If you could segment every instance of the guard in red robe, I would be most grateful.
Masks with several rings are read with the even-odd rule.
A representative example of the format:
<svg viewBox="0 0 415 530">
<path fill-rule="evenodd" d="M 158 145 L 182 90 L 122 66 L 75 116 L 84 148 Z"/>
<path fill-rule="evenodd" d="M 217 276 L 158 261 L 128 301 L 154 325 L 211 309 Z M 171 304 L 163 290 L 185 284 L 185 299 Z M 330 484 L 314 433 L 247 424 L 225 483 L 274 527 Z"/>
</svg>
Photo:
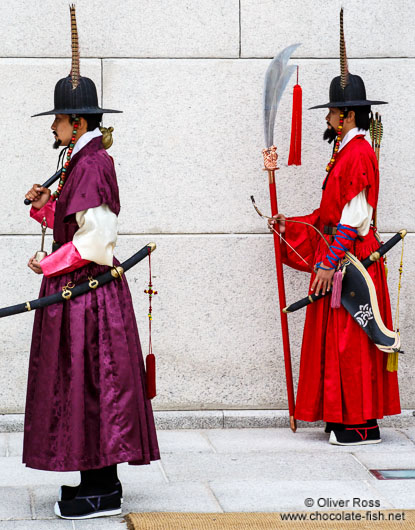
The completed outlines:
<svg viewBox="0 0 415 530">
<path fill-rule="evenodd" d="M 310 272 L 310 268 L 299 258 L 298 253 L 314 268 L 310 282 L 310 294 L 328 293 L 332 286 L 334 272 L 347 250 L 361 260 L 380 247 L 373 221 L 377 205 L 379 189 L 379 174 L 376 156 L 365 136 L 370 124 L 370 105 L 385 103 L 367 100 L 363 79 L 348 72 L 343 40 L 341 76 L 334 78 L 331 83 L 328 103 L 312 108 L 328 108 L 327 129 L 323 138 L 334 142 L 333 155 L 329 163 L 322 187 L 323 191 L 319 208 L 307 216 L 286 218 L 282 215 L 277 216 L 283 236 L 288 244 L 282 243 L 283 259 L 286 264 L 298 270 Z M 332 308 L 329 296 L 307 306 L 295 414 L 296 419 L 307 421 L 323 420 L 327 422 L 326 432 L 330 432 L 330 443 L 340 445 L 354 445 L 381 442 L 377 419 L 400 413 L 400 406 L 397 373 L 386 370 L 388 355 L 379 350 L 344 308 Z M 367 269 L 375 285 L 382 320 L 389 329 L 393 329 L 389 297 L 383 260 L 382 259 Z M 311 226 L 289 222 L 291 220 L 303 221 L 319 228 L 330 247 Z"/>
</svg>

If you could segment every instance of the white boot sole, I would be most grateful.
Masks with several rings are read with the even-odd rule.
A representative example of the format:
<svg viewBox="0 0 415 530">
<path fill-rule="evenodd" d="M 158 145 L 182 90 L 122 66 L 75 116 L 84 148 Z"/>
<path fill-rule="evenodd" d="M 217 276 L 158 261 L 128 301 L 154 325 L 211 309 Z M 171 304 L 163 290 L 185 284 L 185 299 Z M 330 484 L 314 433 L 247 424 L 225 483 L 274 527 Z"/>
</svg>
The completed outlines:
<svg viewBox="0 0 415 530">
<path fill-rule="evenodd" d="M 122 512 L 121 508 L 117 509 L 91 513 L 91 514 L 80 516 L 65 516 L 61 514 L 58 502 L 56 502 L 54 508 L 54 514 L 63 519 L 76 520 L 89 519 L 101 517 L 106 517 L 116 515 L 120 515 Z"/>
<path fill-rule="evenodd" d="M 376 444 L 381 443 L 382 439 L 372 440 L 363 440 L 358 442 L 348 443 L 344 443 L 337 441 L 334 431 L 331 431 L 329 441 L 329 443 L 333 445 L 346 446 L 352 446 L 363 445 Z"/>
</svg>

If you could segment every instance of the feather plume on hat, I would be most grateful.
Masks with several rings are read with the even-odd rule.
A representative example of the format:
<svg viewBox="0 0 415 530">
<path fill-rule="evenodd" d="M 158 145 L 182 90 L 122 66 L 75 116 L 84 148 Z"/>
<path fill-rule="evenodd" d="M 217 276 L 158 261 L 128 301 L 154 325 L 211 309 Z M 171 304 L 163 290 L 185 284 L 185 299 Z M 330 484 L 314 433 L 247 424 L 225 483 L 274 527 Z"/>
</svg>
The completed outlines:
<svg viewBox="0 0 415 530">
<path fill-rule="evenodd" d="M 340 59 L 341 75 L 341 79 L 340 84 L 343 90 L 348 83 L 349 72 L 348 69 L 348 64 L 346 52 L 346 48 L 344 36 L 343 21 L 343 8 L 341 8 L 340 15 Z"/>
<path fill-rule="evenodd" d="M 71 27 L 71 36 L 72 58 L 72 62 L 70 75 L 72 79 L 72 87 L 74 91 L 79 84 L 80 70 L 80 58 L 78 36 L 76 19 L 75 6 L 74 4 L 70 5 Z"/>
</svg>

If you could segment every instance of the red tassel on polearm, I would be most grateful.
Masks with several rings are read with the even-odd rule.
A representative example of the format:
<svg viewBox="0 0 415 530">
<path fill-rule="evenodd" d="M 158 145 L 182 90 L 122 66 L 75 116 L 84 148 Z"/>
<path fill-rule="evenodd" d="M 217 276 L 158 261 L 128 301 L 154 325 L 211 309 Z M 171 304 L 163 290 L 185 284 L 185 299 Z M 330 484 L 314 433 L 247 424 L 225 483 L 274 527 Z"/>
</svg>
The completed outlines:
<svg viewBox="0 0 415 530">
<path fill-rule="evenodd" d="M 291 138 L 288 165 L 301 165 L 301 147 L 302 125 L 302 89 L 298 82 L 298 66 L 297 68 L 297 83 L 294 87 L 293 92 L 293 102 L 292 119 Z"/>
</svg>

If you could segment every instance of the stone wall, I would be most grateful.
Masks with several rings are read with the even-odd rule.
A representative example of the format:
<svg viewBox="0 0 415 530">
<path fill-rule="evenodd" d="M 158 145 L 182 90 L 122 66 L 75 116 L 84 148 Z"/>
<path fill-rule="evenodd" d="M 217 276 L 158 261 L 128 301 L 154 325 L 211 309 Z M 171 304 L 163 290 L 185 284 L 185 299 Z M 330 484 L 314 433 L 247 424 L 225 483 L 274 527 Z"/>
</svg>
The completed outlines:
<svg viewBox="0 0 415 530">
<path fill-rule="evenodd" d="M 106 115 L 103 124 L 115 126 L 113 154 L 116 165 L 122 202 L 117 255 L 122 260 L 149 241 L 156 241 L 158 248 L 153 258 L 154 283 L 160 294 L 154 299 L 154 348 L 158 361 L 158 397 L 152 402 L 157 410 L 287 408 L 272 239 L 263 221 L 254 213 L 249 198 L 252 193 L 261 209 L 268 211 L 267 179 L 262 170 L 262 81 L 271 57 L 293 42 L 302 42 L 292 62 L 299 64 L 304 108 L 327 101 L 330 80 L 339 73 L 338 48 L 338 15 L 341 3 L 345 9 L 345 30 L 350 72 L 363 76 L 369 98 L 389 101 L 389 105 L 380 108 L 385 129 L 381 155 L 381 186 L 378 223 L 385 238 L 404 226 L 408 229 L 401 300 L 401 332 L 404 351 L 400 371 L 403 408 L 414 408 L 414 312 L 415 234 L 413 168 L 415 164 L 412 138 L 415 56 L 412 1 L 404 0 L 397 5 L 385 0 L 375 4 L 353 0 L 127 0 L 77 0 L 77 13 L 81 52 L 81 73 L 95 79 L 103 106 L 124 110 L 122 115 Z M 68 2 L 64 0 L 23 1 L 10 0 L 1 4 L 0 17 L 4 36 L 0 41 L 0 104 L 4 135 L 0 145 L 0 246 L 3 264 L 1 306 L 36 298 L 40 279 L 26 267 L 28 258 L 40 247 L 40 231 L 23 204 L 24 193 L 35 182 L 42 182 L 54 172 L 57 158 L 52 148 L 51 117 L 31 119 L 30 115 L 52 108 L 54 82 L 70 73 L 70 40 Z M 280 210 L 288 215 L 308 213 L 318 205 L 321 184 L 331 148 L 320 140 L 325 126 L 325 110 L 303 111 L 303 166 L 287 168 L 293 79 L 284 95 L 276 122 L 275 141 L 279 149 L 281 170 L 277 173 Z M 0 320 L 0 413 L 23 412 L 32 313 Z M 148 266 L 143 262 L 128 274 L 144 350 L 147 346 L 147 298 L 143 293 L 148 277 Z M 287 300 L 292 302 L 305 294 L 308 278 L 303 273 L 286 270 Z M 303 313 L 289 315 L 294 371 L 297 375 Z M 400 251 L 396 246 L 389 259 L 391 297 L 395 308 Z"/>
</svg>

